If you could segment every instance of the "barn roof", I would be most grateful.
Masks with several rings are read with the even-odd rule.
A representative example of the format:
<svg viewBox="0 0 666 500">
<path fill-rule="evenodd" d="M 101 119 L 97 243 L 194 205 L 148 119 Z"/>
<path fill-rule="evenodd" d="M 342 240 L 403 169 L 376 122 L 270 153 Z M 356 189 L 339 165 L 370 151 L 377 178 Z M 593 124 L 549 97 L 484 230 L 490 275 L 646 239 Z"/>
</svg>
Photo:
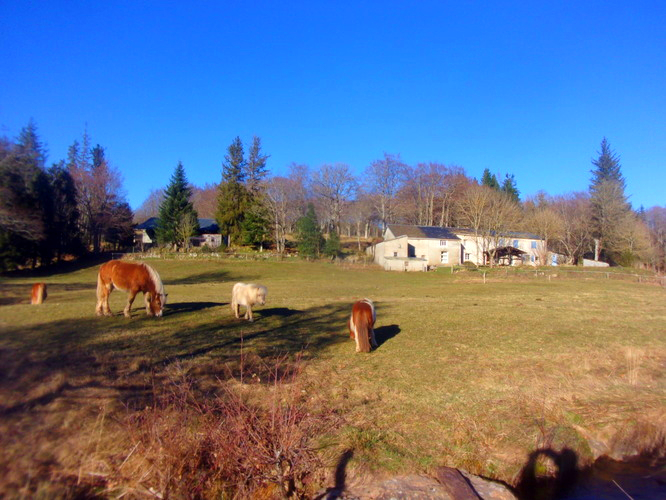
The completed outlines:
<svg viewBox="0 0 666 500">
<path fill-rule="evenodd" d="M 421 226 L 409 225 L 389 224 L 388 227 L 395 237 L 404 236 L 412 238 L 438 239 L 455 240 L 460 240 L 457 236 L 447 228 L 445 228 L 434 226 Z"/>
</svg>

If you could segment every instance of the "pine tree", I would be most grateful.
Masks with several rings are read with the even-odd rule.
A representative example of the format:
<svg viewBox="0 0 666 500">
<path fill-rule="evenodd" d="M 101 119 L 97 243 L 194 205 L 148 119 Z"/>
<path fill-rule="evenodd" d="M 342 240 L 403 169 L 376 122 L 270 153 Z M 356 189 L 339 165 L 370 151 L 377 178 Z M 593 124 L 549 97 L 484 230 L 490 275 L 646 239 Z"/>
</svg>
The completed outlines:
<svg viewBox="0 0 666 500">
<path fill-rule="evenodd" d="M 262 250 L 270 235 L 269 226 L 269 217 L 266 209 L 261 203 L 249 208 L 244 217 L 241 227 L 242 244 L 253 246 Z"/>
<path fill-rule="evenodd" d="M 483 173 L 481 183 L 481 185 L 487 186 L 496 190 L 500 189 L 499 183 L 495 174 L 491 174 L 488 168 L 486 168 Z"/>
<path fill-rule="evenodd" d="M 47 152 L 46 147 L 39 138 L 37 132 L 37 127 L 33 119 L 30 119 L 28 123 L 21 131 L 16 146 L 16 150 L 19 155 L 28 159 L 36 166 L 43 170 L 46 162 Z"/>
<path fill-rule="evenodd" d="M 189 238 L 198 232 L 197 215 L 190 200 L 192 191 L 188 184 L 182 162 L 178 162 L 170 181 L 165 191 L 165 196 L 159 210 L 159 221 L 156 231 L 158 243 L 162 245 L 174 244 L 178 247 L 188 246 Z"/>
<path fill-rule="evenodd" d="M 625 181 L 621 173 L 620 159 L 611 148 L 609 143 L 604 136 L 601 143 L 601 150 L 597 159 L 592 159 L 592 164 L 596 167 L 591 171 L 592 177 L 590 188 L 592 196 L 603 182 L 608 181 L 617 182 L 624 192 L 625 186 Z"/>
<path fill-rule="evenodd" d="M 49 232 L 49 238 L 54 250 L 56 259 L 60 260 L 66 254 L 78 255 L 83 252 L 78 223 L 79 215 L 77 204 L 77 200 L 75 183 L 63 161 L 54 165 L 48 170 L 48 174 L 53 197 L 52 205 L 53 209 L 53 218 L 51 227 L 47 228 Z"/>
<path fill-rule="evenodd" d="M 268 173 L 266 164 L 266 160 L 270 156 L 262 154 L 261 149 L 261 139 L 254 135 L 252 145 L 249 152 L 248 160 L 246 166 L 246 185 L 251 198 L 255 198 L 261 191 L 261 183 Z"/>
<path fill-rule="evenodd" d="M 511 199 L 515 202 L 520 203 L 519 192 L 516 185 L 515 179 L 513 174 L 506 174 L 504 181 L 500 190 L 506 194 Z"/>
<path fill-rule="evenodd" d="M 590 197 L 592 213 L 591 223 L 594 242 L 594 259 L 598 261 L 602 251 L 613 252 L 618 239 L 621 222 L 632 209 L 624 192 L 625 188 L 625 181 L 621 173 L 621 167 L 619 158 L 611 148 L 605 136 L 601 143 L 601 149 L 598 153 L 598 159 L 591 159 L 595 168 L 591 170 L 592 176 L 590 187 Z"/>
<path fill-rule="evenodd" d="M 298 248 L 301 256 L 310 257 L 316 257 L 320 254 L 323 243 L 323 238 L 319 226 L 313 203 L 309 203 L 305 216 L 298 220 L 296 227 L 297 233 Z"/>
<path fill-rule="evenodd" d="M 244 185 L 245 177 L 245 164 L 243 148 L 240 138 L 236 137 L 228 148 L 222 170 L 222 181 L 219 186 L 216 218 L 222 234 L 228 237 L 229 244 L 237 242 L 241 234 L 242 224 L 248 203 L 248 194 Z"/>
<path fill-rule="evenodd" d="M 46 172 L 43 167 L 46 155 L 44 147 L 39 139 L 35 122 L 31 119 L 27 126 L 22 129 L 14 146 L 7 149 L 0 165 L 0 267 L 9 268 L 29 262 L 35 267 L 40 257 L 43 264 L 50 263 L 51 249 L 48 243 L 48 230 L 53 215 L 51 190 Z"/>
<path fill-rule="evenodd" d="M 337 232 L 333 230 L 330 232 L 329 236 L 324 245 L 323 254 L 329 257 L 336 257 L 340 254 L 341 246 L 340 238 Z"/>
</svg>

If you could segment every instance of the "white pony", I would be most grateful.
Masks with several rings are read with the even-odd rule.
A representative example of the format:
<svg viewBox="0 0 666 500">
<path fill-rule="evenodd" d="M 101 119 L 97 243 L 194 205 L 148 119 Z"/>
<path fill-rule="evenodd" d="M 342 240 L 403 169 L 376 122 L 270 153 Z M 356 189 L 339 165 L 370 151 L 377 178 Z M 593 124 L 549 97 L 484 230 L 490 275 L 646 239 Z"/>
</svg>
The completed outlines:
<svg viewBox="0 0 666 500">
<path fill-rule="evenodd" d="M 231 305 L 232 310 L 236 318 L 239 318 L 240 306 L 245 306 L 247 309 L 244 318 L 252 322 L 253 318 L 251 306 L 257 304 L 264 305 L 266 300 L 267 290 L 266 286 L 254 284 L 236 283 L 233 288 L 232 294 Z"/>
</svg>

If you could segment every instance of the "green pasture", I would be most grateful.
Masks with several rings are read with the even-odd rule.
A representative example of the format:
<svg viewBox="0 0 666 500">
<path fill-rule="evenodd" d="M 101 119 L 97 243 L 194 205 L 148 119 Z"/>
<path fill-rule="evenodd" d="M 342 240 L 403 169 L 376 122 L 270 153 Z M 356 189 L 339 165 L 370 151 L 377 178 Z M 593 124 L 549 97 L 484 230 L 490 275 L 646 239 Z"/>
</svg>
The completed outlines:
<svg viewBox="0 0 666 500">
<path fill-rule="evenodd" d="M 529 453 L 538 448 L 573 448 L 582 464 L 606 450 L 613 453 L 639 451 L 661 443 L 666 429 L 666 292 L 661 286 L 629 280 L 569 276 L 509 275 L 500 270 L 488 273 L 485 285 L 480 272 L 388 273 L 373 267 L 345 267 L 329 263 L 226 260 L 155 260 L 148 261 L 161 275 L 169 298 L 163 319 L 146 318 L 142 297 L 137 297 L 130 320 L 122 316 L 126 295 L 116 290 L 111 296 L 112 318 L 95 317 L 96 265 L 40 277 L 21 275 L 0 278 L 0 385 L 2 430 L 13 434 L 0 465 L 7 471 L 23 452 L 37 461 L 39 454 L 69 439 L 74 430 L 96 425 L 102 405 L 110 415 L 145 407 L 156 383 L 169 384 L 175 371 L 192 379 L 201 398 L 214 393 L 221 384 L 239 383 L 241 348 L 244 356 L 243 376 L 249 391 L 260 389 L 265 372 L 259 365 L 282 356 L 302 354 L 305 364 L 301 381 L 312 408 L 330 407 L 340 418 L 327 434 L 313 437 L 324 459 L 333 466 L 343 450 L 354 449 L 349 474 L 415 472 L 446 464 L 513 483 Z M 345 325 L 353 300 L 369 296 L 376 304 L 378 349 L 369 354 L 356 354 Z M 239 281 L 262 283 L 268 287 L 267 305 L 255 308 L 255 323 L 234 319 L 229 304 L 232 285 Z M 41 306 L 29 305 L 30 285 L 37 280 L 48 283 L 48 300 Z"/>
</svg>

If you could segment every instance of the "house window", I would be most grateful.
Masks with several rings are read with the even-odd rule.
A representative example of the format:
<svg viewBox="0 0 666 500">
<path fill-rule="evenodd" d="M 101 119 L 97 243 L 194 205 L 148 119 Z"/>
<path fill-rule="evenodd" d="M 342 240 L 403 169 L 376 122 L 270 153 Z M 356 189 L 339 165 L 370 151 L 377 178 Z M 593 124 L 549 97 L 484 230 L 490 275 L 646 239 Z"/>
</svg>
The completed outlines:
<svg viewBox="0 0 666 500">
<path fill-rule="evenodd" d="M 440 240 L 440 246 L 444 247 L 447 246 L 447 241 L 445 240 Z"/>
<path fill-rule="evenodd" d="M 500 247 L 505 245 L 504 238 L 500 238 L 499 241 L 499 245 Z"/>
<path fill-rule="evenodd" d="M 393 252 L 393 256 L 396 257 L 398 256 L 398 252 Z"/>
<path fill-rule="evenodd" d="M 531 255 L 530 257 L 530 261 L 533 263 L 534 263 L 536 259 L 535 260 L 535 255 Z"/>
<path fill-rule="evenodd" d="M 449 255 L 447 251 L 442 251 L 441 253 L 440 260 L 442 264 L 447 264 L 449 261 Z"/>
<path fill-rule="evenodd" d="M 532 249 L 536 249 L 537 247 L 537 243 L 536 241 L 532 241 L 531 243 L 531 247 Z"/>
<path fill-rule="evenodd" d="M 519 248 L 519 240 L 515 239 L 514 241 L 513 239 L 513 247 L 518 248 Z"/>
<path fill-rule="evenodd" d="M 471 254 L 469 253 L 465 253 L 464 256 L 464 260 L 467 261 L 471 260 Z"/>
</svg>

